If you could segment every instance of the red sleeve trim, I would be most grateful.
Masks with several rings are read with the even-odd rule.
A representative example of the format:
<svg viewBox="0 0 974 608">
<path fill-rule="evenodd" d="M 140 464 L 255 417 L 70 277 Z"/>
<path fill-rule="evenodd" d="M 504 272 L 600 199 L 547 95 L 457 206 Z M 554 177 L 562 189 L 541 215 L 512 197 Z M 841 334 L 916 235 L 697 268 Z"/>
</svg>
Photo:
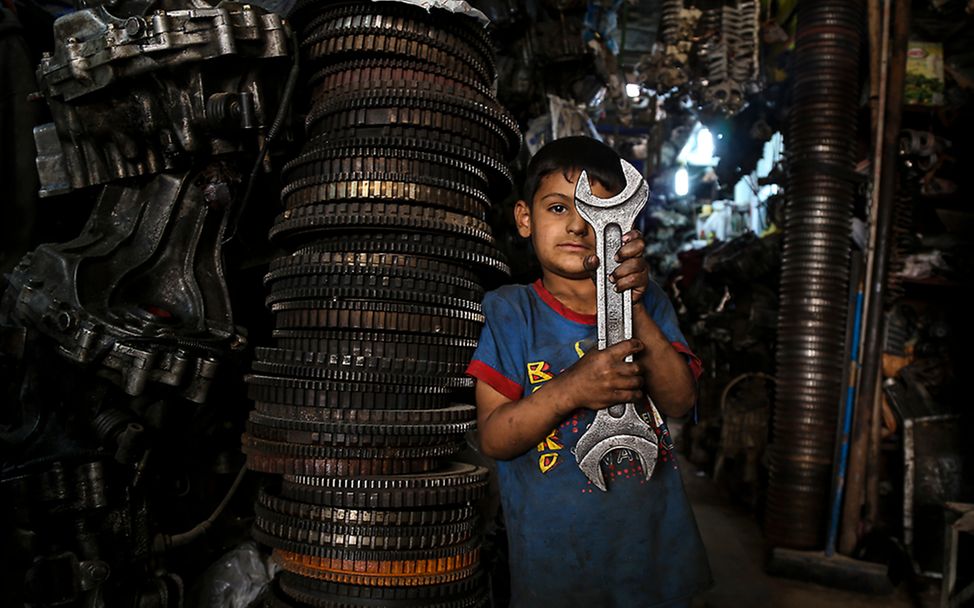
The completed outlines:
<svg viewBox="0 0 974 608">
<path fill-rule="evenodd" d="M 670 342 L 676 351 L 686 356 L 688 365 L 694 377 L 694 381 L 698 381 L 703 371 L 703 367 L 701 359 L 697 356 L 682 342 Z"/>
<path fill-rule="evenodd" d="M 523 387 L 519 384 L 511 380 L 487 364 L 479 360 L 473 360 L 468 366 L 465 373 L 479 380 L 484 382 L 512 401 L 519 400 L 523 394 Z"/>
</svg>

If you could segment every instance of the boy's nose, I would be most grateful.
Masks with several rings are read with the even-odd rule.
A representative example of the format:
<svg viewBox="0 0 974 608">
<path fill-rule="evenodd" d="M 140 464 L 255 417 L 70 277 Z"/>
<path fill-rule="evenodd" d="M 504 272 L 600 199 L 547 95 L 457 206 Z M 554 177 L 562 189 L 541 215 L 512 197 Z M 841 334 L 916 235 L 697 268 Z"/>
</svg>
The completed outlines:
<svg viewBox="0 0 974 608">
<path fill-rule="evenodd" d="M 571 211 L 571 216 L 567 228 L 570 233 L 582 236 L 587 234 L 589 227 L 588 223 L 579 215 L 577 211 L 573 208 Z"/>
</svg>

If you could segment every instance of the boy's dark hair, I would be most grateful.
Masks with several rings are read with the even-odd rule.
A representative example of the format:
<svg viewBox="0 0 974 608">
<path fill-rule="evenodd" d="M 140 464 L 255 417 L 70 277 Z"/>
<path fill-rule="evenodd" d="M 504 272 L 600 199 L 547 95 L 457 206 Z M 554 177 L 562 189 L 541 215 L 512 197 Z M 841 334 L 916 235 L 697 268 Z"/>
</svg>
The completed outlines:
<svg viewBox="0 0 974 608">
<path fill-rule="evenodd" d="M 573 136 L 555 140 L 542 147 L 529 162 L 522 195 L 524 200 L 530 205 L 543 178 L 547 175 L 556 171 L 561 171 L 567 180 L 574 171 L 586 171 L 590 179 L 600 182 L 609 192 L 618 193 L 625 187 L 625 177 L 621 168 L 619 155 L 607 145 L 595 139 L 584 136 Z"/>
</svg>

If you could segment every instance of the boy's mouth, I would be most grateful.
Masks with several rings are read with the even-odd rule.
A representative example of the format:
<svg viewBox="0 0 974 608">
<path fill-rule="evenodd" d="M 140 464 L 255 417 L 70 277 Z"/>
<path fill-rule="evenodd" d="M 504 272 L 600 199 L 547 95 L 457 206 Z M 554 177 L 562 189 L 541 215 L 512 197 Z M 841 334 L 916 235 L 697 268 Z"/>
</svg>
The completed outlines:
<svg viewBox="0 0 974 608">
<path fill-rule="evenodd" d="M 568 242 L 566 243 L 562 243 L 557 245 L 557 247 L 563 249 L 571 251 L 586 252 L 590 250 L 590 247 L 581 243 Z"/>
</svg>

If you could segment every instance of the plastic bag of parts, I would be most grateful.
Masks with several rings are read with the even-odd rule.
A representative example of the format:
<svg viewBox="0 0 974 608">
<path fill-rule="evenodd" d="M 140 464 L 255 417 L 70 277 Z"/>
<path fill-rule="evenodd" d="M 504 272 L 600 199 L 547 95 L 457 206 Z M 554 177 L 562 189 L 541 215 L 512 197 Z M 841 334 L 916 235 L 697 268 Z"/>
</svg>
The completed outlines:
<svg viewBox="0 0 974 608">
<path fill-rule="evenodd" d="M 207 569 L 193 589 L 188 606 L 196 608 L 247 608 L 273 578 L 279 568 L 272 561 L 258 550 L 256 543 L 248 541 L 229 551 Z"/>
</svg>

